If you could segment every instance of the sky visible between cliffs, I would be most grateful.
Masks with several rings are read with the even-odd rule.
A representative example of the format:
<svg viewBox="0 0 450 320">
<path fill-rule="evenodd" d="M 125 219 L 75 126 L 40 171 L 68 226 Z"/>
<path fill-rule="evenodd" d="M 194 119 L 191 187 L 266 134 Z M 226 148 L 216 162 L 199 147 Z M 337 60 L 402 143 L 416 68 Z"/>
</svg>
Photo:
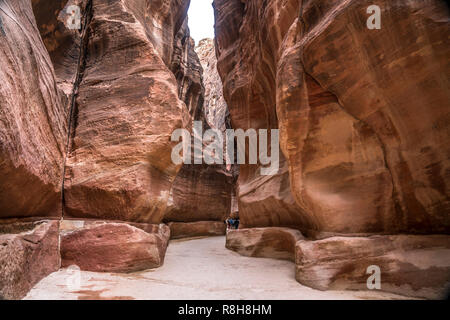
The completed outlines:
<svg viewBox="0 0 450 320">
<path fill-rule="evenodd" d="M 214 38 L 214 11 L 212 5 L 213 0 L 191 0 L 190 9 L 189 7 L 188 17 L 190 33 L 191 37 L 195 40 L 196 44 L 201 40 L 205 38 Z"/>
</svg>

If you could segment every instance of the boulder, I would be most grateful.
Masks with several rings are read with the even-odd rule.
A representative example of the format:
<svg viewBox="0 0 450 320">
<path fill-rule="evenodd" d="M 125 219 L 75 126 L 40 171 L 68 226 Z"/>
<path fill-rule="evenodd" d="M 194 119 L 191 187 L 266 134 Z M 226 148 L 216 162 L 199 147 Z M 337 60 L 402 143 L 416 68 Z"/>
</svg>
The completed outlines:
<svg viewBox="0 0 450 320">
<path fill-rule="evenodd" d="M 74 265 L 78 266 L 81 270 L 101 272 L 114 272 L 125 273 L 139 271 L 152 268 L 160 267 L 164 262 L 164 258 L 170 235 L 170 230 L 167 226 L 163 224 L 156 226 L 148 226 L 140 225 L 141 228 L 124 223 L 108 222 L 89 222 L 87 223 L 78 223 L 74 229 L 65 230 L 61 235 L 61 252 L 62 266 L 67 267 Z"/>
<path fill-rule="evenodd" d="M 300 231 L 288 228 L 278 227 L 268 227 L 264 228 L 248 228 L 233 230 L 227 230 L 226 239 L 226 248 L 237 252 L 242 255 L 252 257 L 260 257 L 282 259 L 294 261 L 296 242 L 304 239 L 304 238 Z"/>
<path fill-rule="evenodd" d="M 373 284 L 376 278 L 368 279 L 375 271 L 369 266 L 374 266 L 379 269 L 381 290 L 409 296 L 429 298 L 433 299 L 445 298 L 450 284 L 450 236 L 444 235 L 419 236 L 415 235 L 384 235 L 368 237 L 333 237 L 316 241 L 305 240 L 297 242 L 295 250 L 296 278 L 301 284 L 320 290 L 341 290 L 345 289 L 358 290 L 368 290 L 368 282 Z"/>
<path fill-rule="evenodd" d="M 0 299 L 20 299 L 24 297 L 30 289 L 42 279 L 51 273 L 58 270 L 60 265 L 60 258 L 58 244 L 58 229 L 59 221 L 38 221 L 34 222 L 20 222 L 4 224 L 0 224 Z"/>
<path fill-rule="evenodd" d="M 222 221 L 197 221 L 195 222 L 189 222 L 185 223 L 181 222 L 172 222 L 168 223 L 171 233 L 171 239 L 176 239 L 194 237 L 215 236 L 226 235 L 226 224 Z"/>
</svg>

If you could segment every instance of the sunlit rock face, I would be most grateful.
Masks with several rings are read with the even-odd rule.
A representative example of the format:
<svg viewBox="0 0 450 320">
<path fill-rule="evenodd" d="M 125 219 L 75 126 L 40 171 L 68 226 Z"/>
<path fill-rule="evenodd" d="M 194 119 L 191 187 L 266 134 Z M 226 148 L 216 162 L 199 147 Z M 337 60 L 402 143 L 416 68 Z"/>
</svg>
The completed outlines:
<svg viewBox="0 0 450 320">
<path fill-rule="evenodd" d="M 65 149 L 64 143 L 67 133 L 67 112 L 62 95 L 57 88 L 52 63 L 38 31 L 30 2 L 22 0 L 0 2 L 0 40 L 2 44 L 0 50 L 0 202 L 0 218 L 11 217 L 61 216 L 61 194 L 62 166 Z"/>
<path fill-rule="evenodd" d="M 178 84 L 172 71 L 174 52 L 177 45 L 176 35 L 182 28 L 186 16 L 188 1 L 136 1 L 126 0 L 104 1 L 69 1 L 64 5 L 46 1 L 47 15 L 37 0 L 34 4 L 37 18 L 43 37 L 57 70 L 58 82 L 70 97 L 68 103 L 71 112 L 69 153 L 66 162 L 64 190 L 65 217 L 78 218 L 97 218 L 147 222 L 160 222 L 164 214 L 170 189 L 179 168 L 172 163 L 170 156 L 173 143 L 169 140 L 173 131 L 186 125 L 189 118 L 188 109 L 178 94 Z M 74 33 L 69 27 L 66 11 L 73 4 L 81 6 L 81 30 Z"/>
<path fill-rule="evenodd" d="M 177 79 L 178 87 L 178 94 L 180 99 L 184 101 L 189 111 L 190 121 L 193 119 L 200 121 L 204 121 L 204 94 L 205 90 L 202 82 L 203 70 L 199 58 L 195 52 L 195 41 L 190 36 L 190 31 L 188 27 L 188 20 L 187 15 L 182 25 L 175 37 L 174 44 L 173 59 L 172 57 L 171 69 Z M 193 124 L 189 123 L 189 127 Z"/>
<path fill-rule="evenodd" d="M 319 231 L 334 233 L 387 232 L 448 233 L 450 229 L 449 208 L 449 190 L 446 182 L 449 169 L 449 136 L 447 128 L 449 92 L 445 72 L 449 69 L 447 37 L 449 30 L 449 13 L 444 1 L 377 1 L 381 9 L 381 29 L 368 30 L 366 22 L 369 15 L 366 11 L 371 1 L 261 1 L 215 0 L 218 68 L 224 83 L 224 95 L 230 109 L 233 127 L 253 128 L 280 127 L 281 146 L 288 169 L 284 183 L 273 185 L 272 191 L 285 190 L 285 199 L 294 199 L 298 210 L 279 213 L 268 209 L 275 201 L 262 193 L 265 183 L 255 183 L 261 179 L 254 166 L 242 166 L 239 180 L 241 220 L 247 226 L 297 224 Z M 242 190 L 250 191 L 254 201 L 246 201 L 247 193 Z"/>
</svg>

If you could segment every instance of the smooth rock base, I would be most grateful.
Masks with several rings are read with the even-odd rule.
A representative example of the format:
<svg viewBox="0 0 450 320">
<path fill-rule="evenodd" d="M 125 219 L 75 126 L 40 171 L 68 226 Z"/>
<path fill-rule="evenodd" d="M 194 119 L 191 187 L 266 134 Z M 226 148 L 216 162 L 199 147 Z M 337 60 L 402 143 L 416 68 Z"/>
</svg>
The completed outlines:
<svg viewBox="0 0 450 320">
<path fill-rule="evenodd" d="M 167 223 L 171 231 L 171 239 L 175 239 L 195 237 L 212 236 L 218 236 L 226 234 L 226 226 L 224 222 L 216 221 L 199 221 L 197 222 L 182 223 L 180 222 L 173 222 Z"/>
<path fill-rule="evenodd" d="M 20 299 L 24 297 L 30 289 L 42 279 L 51 273 L 59 269 L 60 261 L 58 249 L 58 231 L 59 221 L 40 221 L 38 222 L 19 222 L 11 224 L 0 224 L 0 299 Z"/>
<path fill-rule="evenodd" d="M 61 248 L 62 266 L 67 267 L 71 265 L 77 265 L 81 270 L 103 272 L 120 272 L 125 273 L 139 271 L 152 268 L 160 267 L 164 262 L 164 258 L 170 235 L 170 230 L 165 224 L 155 225 L 149 225 L 139 224 L 139 226 L 134 226 L 124 223 L 96 222 L 85 222 L 81 228 L 79 227 L 73 231 L 65 230 L 61 235 Z"/>
<path fill-rule="evenodd" d="M 304 238 L 300 231 L 288 228 L 276 227 L 269 227 L 265 228 L 253 228 L 233 230 L 228 230 L 226 238 L 226 248 L 237 252 L 242 255 L 252 257 L 260 257 L 282 259 L 294 261 L 295 251 L 295 245 L 297 241 L 305 239 Z"/>
<path fill-rule="evenodd" d="M 296 246 L 296 280 L 302 284 L 319 290 L 340 290 L 344 289 L 359 290 L 367 290 L 367 280 L 374 272 L 367 273 L 367 268 L 372 265 L 380 267 L 381 290 L 409 296 L 437 299 L 444 298 L 450 282 L 450 236 L 440 235 L 421 236 L 407 235 L 398 235 L 394 236 L 352 237 L 334 237 L 317 241 L 299 241 Z"/>
</svg>

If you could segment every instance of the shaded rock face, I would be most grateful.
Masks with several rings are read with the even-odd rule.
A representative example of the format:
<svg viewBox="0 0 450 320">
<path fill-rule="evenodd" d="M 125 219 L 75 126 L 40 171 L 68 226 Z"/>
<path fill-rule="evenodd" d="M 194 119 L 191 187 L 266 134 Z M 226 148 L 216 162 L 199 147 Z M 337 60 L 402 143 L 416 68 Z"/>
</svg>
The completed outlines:
<svg viewBox="0 0 450 320">
<path fill-rule="evenodd" d="M 34 14 L 43 42 L 49 54 L 55 70 L 56 79 L 58 86 L 64 93 L 66 98 L 69 99 L 72 93 L 77 74 L 77 67 L 79 63 L 80 55 L 81 35 L 79 30 L 68 28 L 70 15 L 69 7 L 73 5 L 79 6 L 81 15 L 85 17 L 85 12 L 88 2 L 87 0 L 68 0 L 64 1 L 46 0 L 31 0 Z"/>
<path fill-rule="evenodd" d="M 303 235 L 297 230 L 288 228 L 274 227 L 269 227 L 265 228 L 242 228 L 235 230 L 227 230 L 226 237 L 226 248 L 235 251 L 244 256 L 272 258 L 277 259 L 282 259 L 294 261 L 295 257 L 295 247 L 297 242 L 304 239 Z"/>
<path fill-rule="evenodd" d="M 24 297 L 29 290 L 43 278 L 53 272 L 59 270 L 60 260 L 58 242 L 58 221 L 42 221 L 38 222 L 20 222 L 9 224 L 0 224 L 0 299 L 20 299 Z"/>
<path fill-rule="evenodd" d="M 278 122 L 276 113 L 275 64 L 271 55 L 274 51 L 267 47 L 271 46 L 270 41 L 262 36 L 268 37 L 267 30 L 261 30 L 254 16 L 259 9 L 264 10 L 264 6 L 259 3 L 247 2 L 246 6 L 251 7 L 244 18 L 244 4 L 239 1 L 214 1 L 216 20 L 216 53 L 218 61 L 217 66 L 220 75 L 223 81 L 223 93 L 228 106 L 231 117 L 231 126 L 236 129 L 278 129 Z M 260 165 L 240 165 L 237 186 L 237 194 L 240 218 L 242 227 L 289 226 L 304 230 L 313 228 L 311 219 L 303 213 L 291 194 L 288 164 L 280 151 L 280 168 L 277 174 L 272 176 L 260 176 Z M 268 148 L 270 153 L 270 144 Z"/>
<path fill-rule="evenodd" d="M 134 226 L 123 223 L 115 223 L 101 222 L 99 223 L 83 224 L 83 226 L 74 230 L 67 230 L 61 234 L 61 251 L 62 267 L 68 267 L 72 265 L 76 265 L 83 270 L 101 272 L 131 272 L 143 270 L 151 268 L 159 267 L 163 264 L 165 253 L 170 235 L 170 229 L 165 225 L 146 225 L 142 224 Z"/>
<path fill-rule="evenodd" d="M 183 165 L 175 180 L 170 196 L 168 208 L 164 218 L 165 221 L 179 222 L 212 221 L 224 221 L 231 210 L 231 198 L 232 186 L 230 176 L 221 165 L 200 165 L 193 164 L 189 165 Z"/>
<path fill-rule="evenodd" d="M 194 119 L 201 122 L 204 118 L 204 93 L 205 91 L 202 80 L 203 70 L 199 58 L 195 52 L 195 42 L 190 36 L 190 32 L 188 26 L 188 20 L 186 16 L 180 29 L 175 36 L 173 57 L 172 62 L 171 69 L 177 79 L 178 87 L 178 95 L 180 99 L 184 101 L 189 111 L 190 119 Z"/>
<path fill-rule="evenodd" d="M 192 136 L 192 164 L 183 164 L 174 182 L 170 193 L 168 205 L 164 218 L 165 222 L 185 222 L 208 221 L 219 221 L 220 226 L 231 211 L 231 199 L 234 186 L 234 175 L 232 170 L 223 165 L 194 164 L 195 150 L 194 140 Z M 202 121 L 203 132 L 211 128 L 218 129 L 223 132 L 226 128 L 226 104 L 221 106 L 223 110 L 216 115 L 217 120 L 210 122 L 208 116 L 216 106 L 211 103 L 211 91 L 217 91 L 222 86 L 216 70 L 207 67 L 208 63 L 215 66 L 216 62 L 214 51 L 210 50 L 208 55 L 201 54 L 198 47 L 194 49 L 194 40 L 190 38 L 186 20 L 182 30 L 187 28 L 187 32 L 182 31 L 177 34 L 177 44 L 174 56 L 175 73 L 180 90 L 179 97 L 187 104 L 192 121 Z M 215 77 L 211 78 L 212 72 L 215 72 Z M 182 57 L 188 57 L 183 63 Z M 193 234 L 198 232 L 192 229 Z M 209 233 L 206 229 L 203 233 Z"/>
<path fill-rule="evenodd" d="M 171 239 L 177 239 L 193 237 L 216 236 L 225 235 L 226 231 L 226 224 L 222 221 L 199 221 L 195 222 L 172 222 L 168 223 L 170 230 Z"/>
<path fill-rule="evenodd" d="M 65 150 L 64 141 L 67 132 L 67 114 L 62 95 L 57 88 L 52 63 L 37 29 L 30 2 L 22 0 L 0 2 L 0 17 L 1 21 L 0 40 L 2 44 L 0 51 L 0 206 L 0 218 L 11 217 L 48 217 L 61 215 L 61 201 L 62 161 Z"/>
<path fill-rule="evenodd" d="M 223 96 L 223 86 L 217 68 L 217 63 L 216 52 L 213 39 L 206 38 L 200 41 L 195 49 L 195 51 L 199 57 L 203 70 L 203 81 L 205 88 L 204 107 L 206 120 L 210 126 L 210 127 L 218 129 L 224 132 L 227 128 L 231 128 L 228 107 Z"/>
<path fill-rule="evenodd" d="M 447 131 L 449 91 L 444 70 L 448 70 L 449 47 L 445 45 L 449 28 L 447 7 L 443 1 L 377 1 L 381 9 L 382 25 L 381 30 L 368 30 L 366 26 L 368 1 L 260 1 L 215 0 L 218 68 L 224 83 L 224 94 L 230 109 L 233 127 L 256 128 L 280 127 L 280 140 L 287 167 L 284 201 L 290 203 L 295 200 L 296 209 L 284 211 L 274 222 L 271 210 L 263 210 L 275 202 L 269 197 L 264 197 L 263 185 L 255 182 L 261 179 L 254 168 L 242 165 L 238 190 L 251 190 L 255 201 L 246 202 L 246 192 L 240 199 L 240 216 L 245 226 L 285 224 L 297 224 L 316 230 L 338 233 L 381 232 L 449 233 L 449 192 L 446 180 L 448 169 L 449 136 Z M 270 189 L 278 190 L 276 183 Z"/>
<path fill-rule="evenodd" d="M 351 289 L 368 290 L 367 283 L 369 275 L 373 274 L 372 270 L 367 271 L 370 266 L 377 266 L 380 270 L 380 280 L 381 290 L 413 296 L 423 297 L 433 299 L 446 298 L 447 291 L 450 285 L 450 240 L 448 236 L 436 235 L 423 236 L 413 235 L 399 235 L 395 236 L 351 237 L 334 237 L 317 241 L 298 241 L 296 247 L 296 279 L 303 284 L 321 290 L 330 289 L 334 290 Z M 368 281 L 372 284 L 372 280 Z"/>
</svg>

